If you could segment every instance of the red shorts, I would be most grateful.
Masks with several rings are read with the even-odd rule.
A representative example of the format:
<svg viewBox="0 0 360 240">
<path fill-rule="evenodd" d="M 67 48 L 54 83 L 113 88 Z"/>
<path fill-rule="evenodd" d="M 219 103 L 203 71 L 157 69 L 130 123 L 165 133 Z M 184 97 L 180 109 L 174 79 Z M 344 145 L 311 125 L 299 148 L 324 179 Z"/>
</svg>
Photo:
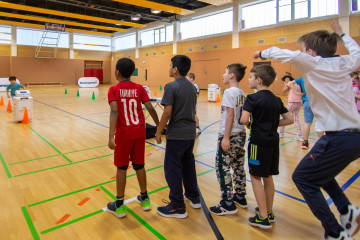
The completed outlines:
<svg viewBox="0 0 360 240">
<path fill-rule="evenodd" d="M 124 139 L 120 137 L 116 137 L 118 138 L 115 138 L 116 147 L 114 153 L 114 165 L 117 167 L 122 167 L 128 165 L 130 160 L 133 164 L 137 164 L 140 165 L 144 164 L 145 146 L 145 138 L 131 139 Z"/>
</svg>

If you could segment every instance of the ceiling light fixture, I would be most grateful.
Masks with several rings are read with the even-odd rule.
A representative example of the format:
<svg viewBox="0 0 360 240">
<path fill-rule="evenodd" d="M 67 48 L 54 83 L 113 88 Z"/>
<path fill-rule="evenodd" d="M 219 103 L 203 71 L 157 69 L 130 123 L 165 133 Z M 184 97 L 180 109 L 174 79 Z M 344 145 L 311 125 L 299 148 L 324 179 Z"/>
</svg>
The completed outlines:
<svg viewBox="0 0 360 240">
<path fill-rule="evenodd" d="M 155 14 L 159 14 L 161 11 L 162 10 L 152 9 L 151 8 L 151 13 Z"/>
<path fill-rule="evenodd" d="M 139 14 L 135 14 L 137 15 L 131 16 L 131 20 L 136 21 L 140 20 L 141 15 Z"/>
</svg>

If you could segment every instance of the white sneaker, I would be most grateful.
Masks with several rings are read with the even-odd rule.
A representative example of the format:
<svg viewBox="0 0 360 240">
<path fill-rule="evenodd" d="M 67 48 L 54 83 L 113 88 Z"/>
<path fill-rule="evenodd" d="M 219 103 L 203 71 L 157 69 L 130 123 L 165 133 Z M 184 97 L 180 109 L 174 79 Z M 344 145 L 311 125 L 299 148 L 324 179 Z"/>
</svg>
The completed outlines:
<svg viewBox="0 0 360 240">
<path fill-rule="evenodd" d="M 353 239 L 345 230 L 341 232 L 340 233 L 339 237 L 336 238 L 329 236 L 326 238 L 324 239 L 327 240 L 353 240 Z"/>
<path fill-rule="evenodd" d="M 299 141 L 303 142 L 304 141 L 302 137 L 298 136 L 295 136 L 293 139 L 297 141 Z"/>
<path fill-rule="evenodd" d="M 200 127 L 197 127 L 196 130 L 196 134 L 201 134 L 201 130 Z"/>
<path fill-rule="evenodd" d="M 348 213 L 343 215 L 340 215 L 340 219 L 341 225 L 350 236 L 352 236 L 357 233 L 360 229 L 360 209 L 357 207 L 353 205 L 349 205 L 348 208 Z"/>
</svg>

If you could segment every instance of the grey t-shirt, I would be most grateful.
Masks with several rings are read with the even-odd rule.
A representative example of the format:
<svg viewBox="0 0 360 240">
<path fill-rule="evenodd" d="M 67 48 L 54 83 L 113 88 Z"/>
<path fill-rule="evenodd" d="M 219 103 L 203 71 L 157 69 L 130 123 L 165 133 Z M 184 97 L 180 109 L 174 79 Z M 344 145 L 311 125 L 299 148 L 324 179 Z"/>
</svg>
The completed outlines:
<svg viewBox="0 0 360 240">
<path fill-rule="evenodd" d="M 164 94 L 161 103 L 163 105 L 168 105 L 172 106 L 172 112 L 169 123 L 167 129 L 167 139 L 172 140 L 191 140 L 195 139 L 196 135 L 195 109 L 197 100 L 196 89 L 192 83 L 185 78 L 179 78 L 174 81 L 167 84 L 164 89 Z"/>
</svg>

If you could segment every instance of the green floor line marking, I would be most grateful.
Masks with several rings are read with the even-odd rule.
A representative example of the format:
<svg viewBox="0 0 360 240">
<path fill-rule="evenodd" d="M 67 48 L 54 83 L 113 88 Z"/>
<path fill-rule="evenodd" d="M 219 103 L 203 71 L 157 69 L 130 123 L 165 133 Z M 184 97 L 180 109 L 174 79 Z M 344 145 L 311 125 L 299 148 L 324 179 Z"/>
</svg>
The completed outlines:
<svg viewBox="0 0 360 240">
<path fill-rule="evenodd" d="M 78 190 L 65 194 L 55 197 L 45 200 L 35 203 L 28 205 L 28 207 L 36 206 L 37 205 L 54 200 L 64 197 L 80 192 L 88 190 L 94 188 L 99 187 L 106 184 L 111 183 L 117 181 L 114 179 L 112 180 L 98 184 L 82 189 Z M 161 165 L 156 167 L 146 170 L 146 172 L 148 172 L 160 168 L 164 167 L 164 165 Z M 130 177 L 137 175 L 135 174 L 130 174 L 132 175 L 128 175 L 127 178 Z"/>
<path fill-rule="evenodd" d="M 38 205 L 51 201 L 64 197 L 77 193 L 88 190 L 94 188 L 99 187 L 106 184 L 111 183 L 117 181 L 114 179 L 112 180 L 98 184 L 82 189 L 78 190 L 65 194 L 51 198 L 35 203 L 28 205 L 29 208 L 34 206 Z"/>
<path fill-rule="evenodd" d="M 210 172 L 214 171 L 216 169 L 210 169 L 210 170 L 197 174 L 197 176 L 201 176 Z"/>
<path fill-rule="evenodd" d="M 4 159 L 3 158 L 2 154 L 0 152 L 0 159 L 2 163 L 3 166 L 8 178 L 12 178 L 11 174 L 6 164 Z"/>
<path fill-rule="evenodd" d="M 107 145 L 102 145 L 100 146 L 95 147 L 84 149 L 79 150 L 63 153 L 64 154 L 69 154 L 73 153 L 78 152 L 89 150 L 99 148 L 109 146 Z"/>
<path fill-rule="evenodd" d="M 60 154 L 57 154 L 55 155 L 44 157 L 33 159 L 23 161 L 19 162 L 11 163 L 7 165 L 12 165 L 28 162 L 38 160 L 49 158 L 57 156 L 60 156 Z"/>
<path fill-rule="evenodd" d="M 286 142 L 279 145 L 280 146 L 286 145 L 287 144 L 295 141 L 297 140 L 293 140 Z"/>
<path fill-rule="evenodd" d="M 66 226 L 79 221 L 82 220 L 83 220 L 90 217 L 98 214 L 103 212 L 103 210 L 102 209 L 97 211 L 84 216 L 70 221 L 54 227 L 43 231 L 42 230 L 41 234 L 45 234 L 58 229 Z"/>
<path fill-rule="evenodd" d="M 101 186 L 115 181 L 117 180 L 112 180 L 107 182 L 99 184 L 83 189 L 66 194 L 46 200 L 36 203 L 27 206 L 30 207 L 44 203 L 50 201 L 79 192 L 87 190 L 93 188 L 98 187 L 108 195 L 114 200 L 116 200 L 116 197 L 107 189 L 103 186 Z M 45 234 L 49 232 L 53 231 L 71 224 L 90 217 L 102 212 L 103 212 L 103 210 L 99 210 L 99 211 L 94 212 L 79 218 L 73 220 L 46 230 L 42 231 L 41 234 Z M 148 224 L 125 205 L 126 210 L 144 226 L 160 239 L 166 239 L 159 233 Z M 159 188 L 148 193 L 149 195 L 160 191 L 168 188 L 168 186 L 164 186 L 164 187 Z M 214 171 L 214 169 L 210 169 L 210 170 L 197 174 L 197 176 L 200 176 L 208 173 Z M 157 169 L 164 166 L 162 165 L 148 170 L 148 171 L 156 169 Z M 29 220 L 34 228 L 35 231 L 37 235 L 37 233 L 33 224 L 32 223 L 31 219 L 29 216 Z"/>
<path fill-rule="evenodd" d="M 40 238 L 37 232 L 30 216 L 26 208 L 27 207 L 21 207 L 22 212 L 24 216 L 30 230 L 34 240 L 40 240 Z"/>
<path fill-rule="evenodd" d="M 150 195 L 163 190 L 169 188 L 168 186 L 164 186 L 164 187 L 159 188 L 152 191 L 148 192 L 148 195 Z"/>
<path fill-rule="evenodd" d="M 201 156 L 209 153 L 215 152 L 218 150 L 213 150 L 211 151 L 199 154 L 194 156 L 195 157 Z"/>
<path fill-rule="evenodd" d="M 150 147 L 154 145 L 148 145 L 144 147 Z"/>
<path fill-rule="evenodd" d="M 17 177 L 31 174 L 40 172 L 48 170 L 57 168 L 71 165 L 84 162 L 87 161 L 89 161 L 105 157 L 110 156 L 115 154 L 109 154 L 107 155 L 106 155 L 98 157 L 87 159 L 83 160 L 70 163 L 57 166 L 49 168 L 47 168 L 35 171 L 22 174 L 16 175 L 13 177 Z"/>
<path fill-rule="evenodd" d="M 72 161 L 62 153 L 54 146 L 44 138 L 32 128 L 28 125 L 26 126 L 30 129 L 43 140 L 57 152 L 69 162 L 72 163 Z"/>
<path fill-rule="evenodd" d="M 124 205 L 127 212 L 128 212 L 138 221 L 150 231 L 157 237 L 160 239 L 167 239 L 163 236 L 153 228 L 145 221 L 141 218 L 134 212 L 129 208 L 125 205 Z M 100 188 L 114 200 L 116 200 L 116 197 L 109 191 L 106 188 L 102 187 Z"/>
<path fill-rule="evenodd" d="M 150 195 L 163 190 L 168 188 L 168 186 L 164 186 L 164 187 L 159 188 L 152 191 L 148 192 L 148 195 Z M 210 172 L 215 171 L 215 169 L 210 169 L 210 170 L 197 174 L 197 176 L 200 176 L 206 174 Z"/>
<path fill-rule="evenodd" d="M 288 129 L 284 129 L 287 131 L 287 130 L 291 130 L 296 128 L 296 126 Z M 301 124 L 302 127 L 304 124 Z"/>
<path fill-rule="evenodd" d="M 125 205 L 125 209 L 138 221 L 144 226 L 158 238 L 164 240 L 166 240 L 167 239 L 152 227 L 144 220 L 138 216 L 138 215 Z"/>
</svg>

